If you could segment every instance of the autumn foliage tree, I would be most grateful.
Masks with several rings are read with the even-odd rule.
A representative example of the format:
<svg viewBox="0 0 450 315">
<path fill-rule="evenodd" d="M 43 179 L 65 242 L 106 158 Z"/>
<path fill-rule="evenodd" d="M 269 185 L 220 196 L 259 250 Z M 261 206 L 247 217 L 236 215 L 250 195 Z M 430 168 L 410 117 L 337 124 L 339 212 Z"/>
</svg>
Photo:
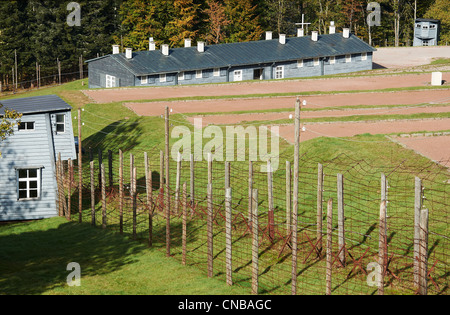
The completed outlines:
<svg viewBox="0 0 450 315">
<path fill-rule="evenodd" d="M 195 4 L 193 0 L 173 0 L 173 11 L 172 19 L 169 23 L 167 27 L 167 31 L 169 36 L 170 45 L 176 47 L 182 45 L 185 38 L 194 38 L 198 35 L 198 30 L 196 27 L 199 21 L 198 22 L 199 5 Z"/>
<path fill-rule="evenodd" d="M 209 42 L 216 44 L 220 43 L 224 39 L 225 33 L 225 27 L 231 22 L 227 18 L 224 7 L 220 1 L 212 0 L 207 0 L 207 7 L 204 11 L 207 17 L 205 21 L 207 25 L 206 34 L 205 39 Z"/>
</svg>

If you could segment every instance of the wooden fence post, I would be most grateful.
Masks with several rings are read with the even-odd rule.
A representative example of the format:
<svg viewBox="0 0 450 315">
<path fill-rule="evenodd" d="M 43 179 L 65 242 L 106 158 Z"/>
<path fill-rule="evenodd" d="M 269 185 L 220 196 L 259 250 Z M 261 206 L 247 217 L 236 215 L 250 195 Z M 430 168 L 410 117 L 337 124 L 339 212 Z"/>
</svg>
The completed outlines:
<svg viewBox="0 0 450 315">
<path fill-rule="evenodd" d="M 386 199 L 381 202 L 380 208 L 379 231 L 379 254 L 378 263 L 380 267 L 380 273 L 378 277 L 378 295 L 384 295 L 384 279 L 385 271 L 387 263 L 387 249 L 386 220 Z"/>
<path fill-rule="evenodd" d="M 323 239 L 322 233 L 323 225 L 323 165 L 319 163 L 318 166 L 318 174 L 317 195 L 317 231 L 316 236 L 318 241 L 317 248 L 320 254 L 319 253 L 319 258 L 321 257 L 322 253 L 323 243 L 322 239 Z"/>
<path fill-rule="evenodd" d="M 337 188 L 338 210 L 338 243 L 339 259 L 344 267 L 346 265 L 345 258 L 345 226 L 344 222 L 345 218 L 344 213 L 344 195 L 343 178 L 343 174 L 337 174 Z"/>
<path fill-rule="evenodd" d="M 91 225 L 95 226 L 96 225 L 95 212 L 95 179 L 94 172 L 94 161 L 90 161 L 90 180 L 91 200 Z"/>
<path fill-rule="evenodd" d="M 68 175 L 68 184 L 69 182 L 68 189 L 68 197 L 69 195 L 68 201 L 68 205 L 67 218 L 70 222 L 71 218 L 71 203 L 72 191 L 73 173 L 73 160 L 71 159 L 69 159 L 69 163 L 68 168 L 69 166 Z"/>
<path fill-rule="evenodd" d="M 134 182 L 134 177 L 133 179 L 134 174 L 135 158 L 133 154 L 130 154 L 130 194 L 132 190 L 132 188 L 131 188 Z"/>
<path fill-rule="evenodd" d="M 225 194 L 225 199 L 226 221 L 226 282 L 229 286 L 233 285 L 232 276 L 232 223 L 231 225 L 232 219 L 232 190 L 230 187 L 226 187 Z"/>
<path fill-rule="evenodd" d="M 83 190 L 82 181 L 82 140 L 81 125 L 82 127 L 81 118 L 82 120 L 81 113 L 81 108 L 78 108 L 78 161 L 79 181 L 79 223 L 82 223 L 82 188 Z M 40 72 L 40 64 L 39 66 L 39 74 Z M 39 85 L 40 87 L 40 82 Z"/>
<path fill-rule="evenodd" d="M 123 234 L 123 205 L 124 201 L 123 176 L 123 154 L 122 150 L 119 150 L 119 228 L 120 234 Z"/>
<path fill-rule="evenodd" d="M 98 177 L 99 187 L 103 186 L 102 185 L 102 175 L 101 166 L 103 163 L 103 153 L 101 149 L 99 147 L 98 152 L 98 165 L 100 166 L 98 172 Z"/>
<path fill-rule="evenodd" d="M 258 229 L 259 231 L 258 222 L 258 190 L 253 188 L 252 195 L 252 253 L 252 294 L 258 294 L 259 282 L 258 284 L 259 262 L 259 248 Z"/>
<path fill-rule="evenodd" d="M 113 160 L 112 151 L 110 150 L 108 150 L 108 160 L 109 178 L 109 188 L 112 188 L 114 184 L 113 179 Z"/>
<path fill-rule="evenodd" d="M 208 266 L 207 270 L 208 276 L 209 278 L 213 277 L 213 215 L 212 192 L 212 184 L 208 182 L 207 191 L 208 208 L 207 211 L 207 254 Z"/>
<path fill-rule="evenodd" d="M 194 183 L 195 179 L 194 174 L 195 176 L 194 161 L 194 156 L 192 153 L 190 156 L 190 198 L 191 206 L 193 206 L 195 201 L 195 188 Z"/>
<path fill-rule="evenodd" d="M 153 217 L 152 208 L 153 204 L 152 187 L 152 172 L 150 169 L 148 156 L 147 152 L 144 152 L 145 175 L 146 183 L 146 198 L 147 206 L 149 213 L 149 219 L 148 226 L 149 230 L 148 241 L 149 247 L 152 247 L 153 225 Z"/>
<path fill-rule="evenodd" d="M 422 197 L 423 199 L 422 190 L 422 182 L 420 178 L 416 177 L 415 180 L 415 194 L 414 217 L 414 286 L 419 289 L 419 271 L 420 263 L 419 258 L 420 250 L 419 252 L 420 232 L 420 213 L 422 206 Z"/>
<path fill-rule="evenodd" d="M 332 217 L 333 213 L 332 208 L 333 199 L 329 199 L 327 206 L 327 236 L 326 259 L 326 295 L 331 295 L 332 275 L 332 231 L 333 227 L 332 223 L 333 219 Z"/>
<path fill-rule="evenodd" d="M 170 125 L 169 116 L 169 109 L 167 106 L 165 109 L 165 169 L 165 196 L 166 202 L 165 206 L 166 218 L 166 256 L 170 258 L 170 249 L 171 245 L 170 232 L 170 217 L 171 213 L 170 208 L 170 170 L 169 157 L 170 159 L 169 142 Z"/>
<path fill-rule="evenodd" d="M 300 139 L 300 101 L 301 100 L 297 99 L 295 107 L 295 141 L 294 158 L 293 197 L 292 225 L 292 256 L 291 287 L 291 292 L 293 296 L 297 294 L 297 249 L 298 249 L 297 242 L 298 216 L 298 205 L 299 183 L 299 161 Z"/>
<path fill-rule="evenodd" d="M 161 149 L 160 154 L 160 191 L 164 186 L 164 153 Z"/>
<path fill-rule="evenodd" d="M 176 181 L 175 200 L 175 213 L 177 216 L 179 212 L 180 194 L 180 188 L 181 168 L 181 161 L 182 159 L 181 154 L 182 153 L 178 152 L 177 161 L 177 166 Z"/>
<path fill-rule="evenodd" d="M 285 203 L 286 209 L 286 235 L 289 236 L 291 232 L 291 228 L 292 208 L 291 209 L 292 200 L 291 177 L 291 165 L 289 161 L 286 161 L 286 205 Z"/>
<path fill-rule="evenodd" d="M 137 186 L 136 184 L 137 170 L 135 166 L 133 166 L 132 173 L 131 193 L 132 199 L 132 203 L 133 223 L 133 239 L 136 240 L 137 236 Z"/>
<path fill-rule="evenodd" d="M 230 172 L 231 168 L 230 170 L 230 163 L 229 161 L 225 161 L 225 189 L 229 188 L 230 186 L 230 174 L 231 176 Z"/>
<path fill-rule="evenodd" d="M 182 264 L 186 266 L 187 236 L 187 185 L 185 181 L 183 184 L 183 190 L 182 195 L 183 193 L 182 212 Z"/>
<path fill-rule="evenodd" d="M 107 225 L 106 210 L 106 194 L 105 175 L 105 167 L 103 163 L 101 165 L 101 175 L 102 181 L 101 180 L 102 198 L 102 225 L 103 229 L 105 229 Z"/>
<path fill-rule="evenodd" d="M 267 162 L 267 172 L 268 194 L 268 231 L 269 237 L 272 242 L 274 242 L 274 235 L 275 237 L 274 229 L 275 225 L 274 218 L 273 194 L 273 182 L 272 169 L 270 160 L 268 161 Z"/>
<path fill-rule="evenodd" d="M 248 221 L 249 225 L 250 225 L 252 221 L 253 211 L 252 205 L 253 201 L 252 197 L 253 187 L 253 162 L 251 161 L 249 161 L 249 165 L 248 184 Z"/>
<path fill-rule="evenodd" d="M 420 211 L 420 229 L 419 260 L 420 264 L 419 271 L 419 295 L 427 295 L 427 283 L 428 277 L 427 273 L 428 267 L 428 227 L 429 213 L 428 208 Z"/>
</svg>

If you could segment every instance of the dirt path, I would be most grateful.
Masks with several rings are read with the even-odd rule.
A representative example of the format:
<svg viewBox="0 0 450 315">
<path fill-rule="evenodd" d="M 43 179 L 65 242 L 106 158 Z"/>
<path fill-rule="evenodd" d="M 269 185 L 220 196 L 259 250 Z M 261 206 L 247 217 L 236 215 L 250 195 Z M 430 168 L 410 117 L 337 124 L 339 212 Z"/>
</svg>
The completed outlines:
<svg viewBox="0 0 450 315">
<path fill-rule="evenodd" d="M 302 111 L 302 119 L 314 118 L 337 117 L 343 117 L 359 115 L 406 115 L 422 113 L 443 113 L 450 112 L 450 106 L 431 107 L 427 107 L 419 106 L 421 107 L 405 108 L 390 108 L 347 110 L 313 111 Z M 214 125 L 225 124 L 236 124 L 244 122 L 259 121 L 271 121 L 285 119 L 290 119 L 291 112 L 284 112 L 282 113 L 265 113 L 229 115 L 192 116 L 187 118 L 189 122 L 193 123 L 195 118 L 202 118 L 202 122 L 204 126 L 212 124 Z"/>
<path fill-rule="evenodd" d="M 368 133 L 373 134 L 406 133 L 425 131 L 435 131 L 450 130 L 450 118 L 445 119 L 437 119 L 398 121 L 360 122 L 333 123 L 317 124 L 310 124 L 305 125 L 306 131 L 301 132 L 301 141 L 307 141 L 321 136 L 330 137 L 351 137 L 360 134 Z M 279 135 L 287 141 L 293 144 L 294 138 L 294 125 L 285 125 L 283 126 L 279 126 Z"/>
<path fill-rule="evenodd" d="M 165 107 L 168 106 L 172 109 L 174 113 L 204 113 L 259 110 L 272 109 L 293 108 L 296 98 L 294 97 L 280 97 L 276 98 L 264 98 L 221 100 L 195 101 L 165 102 L 135 103 L 124 104 L 140 116 L 158 116 L 164 113 Z M 334 106 L 381 105 L 409 105 L 426 103 L 439 104 L 450 103 L 450 90 L 428 90 L 424 91 L 399 92 L 379 93 L 361 93 L 353 94 L 321 95 L 304 97 L 302 100 L 307 100 L 307 108 L 320 108 Z M 236 119 L 244 119 L 242 121 L 280 119 L 273 113 L 257 114 L 236 115 Z M 235 121 L 235 119 L 227 118 L 231 121 Z"/>
<path fill-rule="evenodd" d="M 407 147 L 417 152 L 422 155 L 427 157 L 435 161 L 443 161 L 442 165 L 450 166 L 449 162 L 450 158 L 450 135 L 444 136 L 418 137 L 403 138 L 399 137 L 394 139 Z"/>
<path fill-rule="evenodd" d="M 200 96 L 209 97 L 239 95 L 268 94 L 271 93 L 297 93 L 317 91 L 338 91 L 361 90 L 373 90 L 391 88 L 399 88 L 423 86 L 429 85 L 431 81 L 431 74 L 409 74 L 411 75 L 378 76 L 351 78 L 316 79 L 300 80 L 267 81 L 243 83 L 212 85 L 182 86 L 164 87 L 137 88 L 92 90 L 82 91 L 95 102 L 100 103 L 121 102 L 125 101 L 193 97 Z M 450 81 L 450 73 L 443 73 L 443 80 Z"/>
<path fill-rule="evenodd" d="M 450 46 L 431 46 L 429 47 L 402 47 L 394 48 L 396 47 L 378 48 L 374 55 L 373 62 L 387 68 L 397 68 L 410 67 L 430 64 L 433 59 L 444 58 L 450 58 Z"/>
</svg>

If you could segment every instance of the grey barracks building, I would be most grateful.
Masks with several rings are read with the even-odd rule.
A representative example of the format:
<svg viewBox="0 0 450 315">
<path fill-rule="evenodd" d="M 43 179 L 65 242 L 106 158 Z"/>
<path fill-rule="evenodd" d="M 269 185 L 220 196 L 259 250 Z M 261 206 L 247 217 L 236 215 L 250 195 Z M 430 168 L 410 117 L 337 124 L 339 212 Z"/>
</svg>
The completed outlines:
<svg viewBox="0 0 450 315">
<path fill-rule="evenodd" d="M 303 30 L 299 28 L 297 37 L 287 37 L 283 34 L 277 39 L 272 39 L 272 32 L 266 32 L 265 40 L 247 42 L 211 45 L 207 45 L 203 42 L 197 42 L 197 47 L 191 46 L 191 40 L 185 39 L 185 47 L 172 49 L 167 45 L 161 45 L 161 50 L 156 50 L 154 40 L 150 38 L 148 51 L 133 52 L 130 48 L 125 49 L 125 53 L 119 53 L 119 46 L 113 46 L 113 54 L 86 61 L 89 67 L 89 88 L 104 88 L 142 86 L 168 86 L 172 85 L 232 82 L 248 80 L 264 80 L 318 76 L 367 70 L 372 69 L 372 56 L 375 49 L 354 35 L 350 33 L 349 29 L 344 29 L 342 33 L 335 33 L 333 23 L 330 29 L 330 34 L 320 35 L 315 31 L 309 36 L 303 36 Z"/>
</svg>

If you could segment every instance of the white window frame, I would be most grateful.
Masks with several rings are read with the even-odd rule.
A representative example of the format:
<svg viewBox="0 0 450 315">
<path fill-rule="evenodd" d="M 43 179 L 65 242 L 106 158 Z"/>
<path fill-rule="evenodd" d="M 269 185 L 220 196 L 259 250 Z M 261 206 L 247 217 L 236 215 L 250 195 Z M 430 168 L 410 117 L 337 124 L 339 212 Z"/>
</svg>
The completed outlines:
<svg viewBox="0 0 450 315">
<path fill-rule="evenodd" d="M 284 79 L 284 66 L 277 66 L 275 69 L 275 79 Z"/>
<path fill-rule="evenodd" d="M 116 86 L 116 78 L 115 76 L 107 75 L 106 76 L 106 88 L 112 88 Z"/>
<path fill-rule="evenodd" d="M 178 80 L 178 81 L 182 81 L 185 80 L 185 73 L 183 72 L 179 72 L 177 76 Z"/>
<path fill-rule="evenodd" d="M 319 66 L 320 64 L 320 58 L 314 58 L 313 61 L 313 65 L 315 66 Z"/>
<path fill-rule="evenodd" d="M 18 131 L 21 132 L 30 132 L 35 130 L 35 122 L 31 121 L 25 122 L 21 121 L 18 127 Z"/>
<path fill-rule="evenodd" d="M 141 78 L 141 85 L 148 84 L 148 76 L 141 76 L 140 80 Z"/>
<path fill-rule="evenodd" d="M 331 56 L 329 60 L 329 63 L 334 65 L 335 63 L 336 65 L 336 57 L 335 56 Z"/>
<path fill-rule="evenodd" d="M 238 82 L 238 81 L 242 81 L 243 79 L 243 71 L 241 70 L 234 70 L 233 75 L 233 81 Z"/>
<path fill-rule="evenodd" d="M 66 115 L 64 114 L 56 114 L 55 117 L 55 131 L 58 133 L 65 133 L 66 131 Z M 58 131 L 58 125 L 62 125 L 63 127 L 63 131 Z M 62 115 L 63 119 L 63 122 L 58 122 L 58 116 L 61 117 Z"/>
<path fill-rule="evenodd" d="M 367 53 L 362 53 L 361 55 L 361 59 L 362 61 L 366 61 L 367 59 Z"/>
<path fill-rule="evenodd" d="M 297 63 L 297 68 L 303 68 L 304 66 L 304 60 L 302 59 L 300 60 L 298 60 Z"/>
<path fill-rule="evenodd" d="M 220 68 L 214 68 L 213 72 L 213 76 L 215 77 L 219 77 L 220 75 Z"/>
<path fill-rule="evenodd" d="M 26 168 L 16 169 L 17 187 L 17 200 L 21 201 L 32 200 L 37 200 L 41 198 L 41 168 L 29 167 L 31 168 Z M 30 177 L 30 171 L 36 171 L 36 177 Z M 25 171 L 27 173 L 26 177 L 20 177 L 20 173 Z M 24 191 L 26 192 L 26 197 L 20 197 L 20 192 Z M 31 188 L 30 183 L 32 182 L 36 182 L 36 188 Z M 36 197 L 31 197 L 31 191 L 36 191 Z M 20 183 L 26 183 L 25 188 L 20 188 Z"/>
<path fill-rule="evenodd" d="M 161 74 L 160 73 L 159 78 L 160 83 L 165 83 L 167 81 L 167 77 L 166 74 Z"/>
<path fill-rule="evenodd" d="M 195 74 L 196 79 L 200 79 L 203 78 L 203 71 L 201 70 L 196 70 L 196 76 Z"/>
<path fill-rule="evenodd" d="M 345 62 L 347 63 L 351 63 L 352 61 L 352 55 L 351 54 L 347 54 L 346 56 L 345 54 Z"/>
</svg>

